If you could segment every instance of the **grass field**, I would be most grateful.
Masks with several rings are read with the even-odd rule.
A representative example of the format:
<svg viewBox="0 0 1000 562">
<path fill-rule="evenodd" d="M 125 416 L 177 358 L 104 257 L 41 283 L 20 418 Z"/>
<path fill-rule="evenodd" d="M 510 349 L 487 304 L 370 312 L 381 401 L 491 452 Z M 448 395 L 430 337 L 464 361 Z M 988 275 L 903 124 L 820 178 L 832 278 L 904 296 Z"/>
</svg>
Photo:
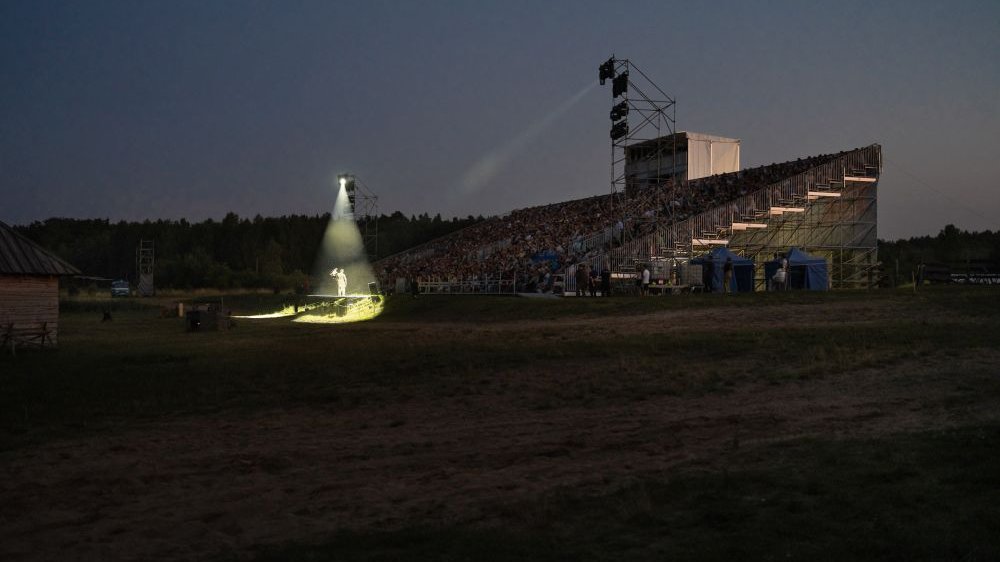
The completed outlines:
<svg viewBox="0 0 1000 562">
<path fill-rule="evenodd" d="M 187 334 L 180 319 L 163 319 L 148 301 L 75 300 L 63 302 L 58 350 L 0 354 L 0 559 L 419 560 L 997 560 L 1000 552 L 1000 292 L 987 288 L 942 287 L 923 290 L 592 299 L 532 299 L 501 297 L 397 297 L 371 322 L 342 325 L 295 324 L 283 319 L 239 320 L 234 330 Z M 280 307 L 284 296 L 225 296 L 235 313 L 257 313 Z M 101 324 L 101 310 L 110 306 L 115 320 Z"/>
</svg>

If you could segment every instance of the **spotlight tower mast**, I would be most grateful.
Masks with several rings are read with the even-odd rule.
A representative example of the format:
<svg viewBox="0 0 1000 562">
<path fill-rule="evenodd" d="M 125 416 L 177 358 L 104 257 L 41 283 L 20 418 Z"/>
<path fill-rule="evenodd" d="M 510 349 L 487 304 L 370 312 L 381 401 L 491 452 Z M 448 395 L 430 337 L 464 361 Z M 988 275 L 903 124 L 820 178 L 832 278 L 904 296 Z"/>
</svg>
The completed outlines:
<svg viewBox="0 0 1000 562">
<path fill-rule="evenodd" d="M 623 226 L 620 242 L 623 247 L 632 236 L 632 229 L 645 218 L 628 216 L 628 199 L 636 197 L 639 188 L 650 187 L 656 189 L 657 209 L 665 209 L 661 196 L 669 180 L 678 185 L 682 178 L 678 178 L 677 157 L 676 100 L 667 94 L 629 59 L 618 59 L 613 56 L 599 66 L 599 79 L 602 86 L 609 78 L 612 82 L 611 137 L 611 188 L 612 216 L 618 216 Z M 641 166 L 644 172 L 639 178 L 631 166 Z M 670 154 L 669 163 L 664 161 L 666 154 Z"/>
<path fill-rule="evenodd" d="M 347 193 L 350 206 L 350 212 L 359 226 L 368 260 L 372 262 L 378 259 L 378 197 L 359 179 L 354 174 L 346 173 L 338 175 L 338 183 L 344 187 Z"/>
</svg>

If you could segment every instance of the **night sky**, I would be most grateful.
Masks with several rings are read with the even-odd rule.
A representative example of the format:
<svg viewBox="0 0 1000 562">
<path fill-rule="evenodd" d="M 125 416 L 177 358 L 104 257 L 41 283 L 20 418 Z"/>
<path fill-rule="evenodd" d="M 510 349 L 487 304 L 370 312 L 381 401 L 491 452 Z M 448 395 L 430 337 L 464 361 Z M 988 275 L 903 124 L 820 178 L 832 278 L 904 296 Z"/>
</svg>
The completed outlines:
<svg viewBox="0 0 1000 562">
<path fill-rule="evenodd" d="M 597 66 L 612 54 L 630 59 L 678 100 L 678 128 L 741 138 L 744 168 L 881 142 L 885 159 L 879 205 L 881 238 L 937 233 L 947 223 L 974 230 L 1000 228 L 997 139 L 1000 128 L 1000 2 L 538 2 L 534 1 L 364 2 L 56 2 L 0 1 L 0 220 L 17 225 L 54 216 L 121 219 L 223 217 L 229 210 L 242 216 L 322 213 L 332 210 L 336 173 L 353 172 L 380 198 L 380 210 L 450 215 L 485 214 L 609 192 L 610 85 L 597 87 Z"/>
</svg>

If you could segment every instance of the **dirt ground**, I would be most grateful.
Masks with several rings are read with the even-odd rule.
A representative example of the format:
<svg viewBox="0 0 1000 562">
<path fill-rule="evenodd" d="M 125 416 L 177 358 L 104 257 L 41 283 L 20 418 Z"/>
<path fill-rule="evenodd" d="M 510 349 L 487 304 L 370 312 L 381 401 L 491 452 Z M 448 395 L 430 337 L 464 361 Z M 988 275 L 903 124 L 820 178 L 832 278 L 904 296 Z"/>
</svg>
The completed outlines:
<svg viewBox="0 0 1000 562">
<path fill-rule="evenodd" d="M 947 375 L 956 369 L 984 373 L 1000 362 L 1000 351 L 962 358 L 934 356 L 909 359 L 884 368 L 866 368 L 836 376 L 783 383 L 747 382 L 726 392 L 693 396 L 657 396 L 641 401 L 545 410 L 489 395 L 413 396 L 403 402 L 339 411 L 300 408 L 252 413 L 228 412 L 140 424 L 0 454 L 0 560 L 134 560 L 211 558 L 227 552 L 249 558 L 252 545 L 312 540 L 338 528 L 387 529 L 411 523 L 490 522 L 508 506 L 567 486 L 585 495 L 632 476 L 668 475 L 679 467 L 718 467 L 732 448 L 748 449 L 802 437 L 864 437 L 998 419 L 998 409 L 972 401 L 955 408 L 956 383 Z M 665 312 L 642 318 L 587 318 L 571 320 L 576 330 L 632 332 L 704 329 L 719 326 L 743 330 L 786 325 L 802 308 L 770 307 L 765 314 L 730 308 Z M 417 338 L 481 338 L 544 330 L 546 322 L 521 321 L 489 326 L 435 324 L 420 327 Z M 887 306 L 848 302 L 813 316 L 811 322 L 862 326 L 893 313 Z M 580 371 L 557 373 L 519 369 L 502 375 L 543 388 L 576 384 Z M 351 329 L 375 331 L 412 330 L 414 325 L 372 324 Z"/>
</svg>

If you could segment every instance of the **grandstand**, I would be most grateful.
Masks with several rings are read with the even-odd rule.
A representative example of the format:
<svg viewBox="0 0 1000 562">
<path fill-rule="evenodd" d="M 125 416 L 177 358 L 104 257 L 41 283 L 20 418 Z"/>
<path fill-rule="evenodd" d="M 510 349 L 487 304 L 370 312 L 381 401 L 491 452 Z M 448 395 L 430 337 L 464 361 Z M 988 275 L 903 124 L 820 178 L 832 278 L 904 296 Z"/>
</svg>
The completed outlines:
<svg viewBox="0 0 1000 562">
<path fill-rule="evenodd" d="M 862 288 L 877 282 L 877 185 L 881 167 L 881 146 L 877 145 L 689 180 L 682 179 L 611 194 L 512 211 L 376 262 L 375 268 L 383 287 L 396 286 L 396 279 L 418 279 L 421 284 L 464 292 L 530 292 L 551 287 L 552 280 L 573 270 L 578 263 L 588 263 L 592 269 L 609 268 L 618 277 L 634 273 L 640 264 L 655 264 L 664 277 L 680 284 L 694 277 L 688 260 L 721 245 L 758 263 L 755 285 L 761 291 L 766 285 L 762 263 L 793 246 L 828 260 L 832 288 Z M 574 290 L 573 275 L 565 275 L 567 292 Z"/>
</svg>

